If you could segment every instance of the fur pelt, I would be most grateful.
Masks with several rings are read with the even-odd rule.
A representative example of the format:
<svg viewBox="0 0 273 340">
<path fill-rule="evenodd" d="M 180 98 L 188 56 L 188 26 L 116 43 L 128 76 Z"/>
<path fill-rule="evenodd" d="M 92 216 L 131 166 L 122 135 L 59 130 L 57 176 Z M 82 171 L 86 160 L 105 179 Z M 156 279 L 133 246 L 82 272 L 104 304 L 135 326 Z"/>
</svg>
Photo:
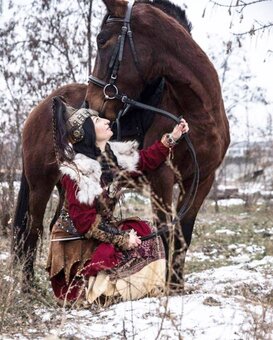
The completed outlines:
<svg viewBox="0 0 273 340">
<path fill-rule="evenodd" d="M 123 169 L 131 172 L 136 171 L 137 165 L 139 161 L 138 143 L 135 141 L 129 141 L 125 142 L 109 142 L 110 147 L 117 158 L 118 165 Z"/>
<path fill-rule="evenodd" d="M 72 163 L 65 162 L 60 166 L 60 170 L 63 175 L 67 175 L 78 185 L 77 198 L 80 203 L 92 205 L 95 198 L 99 196 L 103 191 L 100 180 L 102 174 L 101 167 L 99 162 L 84 155 L 77 153 Z M 109 142 L 110 147 L 117 159 L 118 164 L 121 169 L 132 172 L 137 171 L 137 167 L 139 159 L 138 144 L 132 140 L 127 142 Z"/>
</svg>

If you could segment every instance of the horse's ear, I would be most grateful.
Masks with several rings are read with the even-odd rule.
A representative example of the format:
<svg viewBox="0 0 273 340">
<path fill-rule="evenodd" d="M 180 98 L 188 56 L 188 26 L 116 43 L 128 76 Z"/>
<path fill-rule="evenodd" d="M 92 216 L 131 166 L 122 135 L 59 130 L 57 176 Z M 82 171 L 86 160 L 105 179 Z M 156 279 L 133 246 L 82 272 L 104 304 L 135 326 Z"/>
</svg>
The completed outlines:
<svg viewBox="0 0 273 340">
<path fill-rule="evenodd" d="M 123 0 L 103 0 L 104 3 L 110 15 L 118 17 L 124 17 L 125 15 L 128 2 L 129 1 Z"/>
</svg>

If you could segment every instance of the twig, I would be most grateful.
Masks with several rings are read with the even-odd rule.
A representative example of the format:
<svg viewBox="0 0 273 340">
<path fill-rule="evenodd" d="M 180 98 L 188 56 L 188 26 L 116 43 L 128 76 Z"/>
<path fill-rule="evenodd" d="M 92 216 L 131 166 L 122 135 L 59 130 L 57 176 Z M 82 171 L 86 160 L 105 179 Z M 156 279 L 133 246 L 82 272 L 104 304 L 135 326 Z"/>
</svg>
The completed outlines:
<svg viewBox="0 0 273 340">
<path fill-rule="evenodd" d="M 254 28 L 254 26 L 248 31 L 247 31 L 240 33 L 233 33 L 233 35 L 238 36 L 243 36 L 249 34 L 252 36 L 253 35 L 257 32 L 263 30 L 267 29 L 267 28 L 271 29 L 273 27 L 273 23 L 269 23 L 269 24 L 261 26 L 262 27 Z"/>
<path fill-rule="evenodd" d="M 238 0 L 235 5 L 232 5 L 232 0 L 230 4 L 231 5 L 228 5 L 222 4 L 216 1 L 210 0 L 211 3 L 216 6 L 228 8 L 240 8 L 240 11 L 238 12 L 241 12 L 248 6 L 258 3 L 272 1 L 270 0 L 258 0 L 252 1 L 248 3 L 246 3 L 242 1 Z"/>
</svg>

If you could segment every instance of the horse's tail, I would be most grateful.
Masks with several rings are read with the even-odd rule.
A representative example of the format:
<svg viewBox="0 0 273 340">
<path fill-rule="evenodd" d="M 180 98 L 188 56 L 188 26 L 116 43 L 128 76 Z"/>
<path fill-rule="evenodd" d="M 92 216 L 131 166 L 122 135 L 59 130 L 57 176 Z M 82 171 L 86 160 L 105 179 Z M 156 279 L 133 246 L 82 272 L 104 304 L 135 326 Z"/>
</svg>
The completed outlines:
<svg viewBox="0 0 273 340">
<path fill-rule="evenodd" d="M 21 253 L 22 247 L 24 242 L 23 237 L 27 228 L 28 221 L 29 199 L 29 185 L 25 176 L 24 165 L 21 177 L 20 187 L 17 199 L 16 207 L 13 219 L 13 228 L 12 232 L 13 236 L 12 245 L 12 250 L 17 256 L 21 257 Z"/>
<path fill-rule="evenodd" d="M 55 150 L 58 155 L 59 160 L 65 160 L 70 161 L 73 157 L 73 150 L 68 142 L 68 132 L 66 126 L 66 105 L 61 97 L 55 96 L 57 97 L 53 97 L 52 109 L 53 113 L 53 123 L 54 121 L 53 129 L 55 148 Z"/>
</svg>

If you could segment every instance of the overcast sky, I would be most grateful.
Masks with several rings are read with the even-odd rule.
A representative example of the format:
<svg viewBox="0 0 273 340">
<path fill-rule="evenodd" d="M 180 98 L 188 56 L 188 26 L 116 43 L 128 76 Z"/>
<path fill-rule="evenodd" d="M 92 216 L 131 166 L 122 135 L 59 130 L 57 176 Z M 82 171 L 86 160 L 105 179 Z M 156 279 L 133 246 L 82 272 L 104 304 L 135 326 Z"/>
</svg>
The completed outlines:
<svg viewBox="0 0 273 340">
<path fill-rule="evenodd" d="M 228 8 L 213 5 L 210 0 L 169 0 L 182 7 L 186 6 L 187 14 L 193 25 L 193 29 L 192 33 L 194 38 L 206 52 L 208 43 L 207 34 L 221 34 L 223 38 L 227 39 L 230 37 L 234 37 L 234 33 L 244 32 L 249 30 L 256 21 L 266 23 L 273 21 L 273 0 L 260 0 L 264 2 L 249 6 L 243 10 L 244 16 L 240 23 L 240 15 L 233 11 L 231 15 L 228 14 Z M 269 93 L 273 98 L 273 84 L 272 80 L 273 66 L 273 29 L 262 34 L 255 34 L 253 38 L 247 37 L 248 45 L 244 47 L 249 50 L 248 56 L 252 69 L 257 75 L 261 85 L 267 88 Z M 228 5 L 235 0 L 217 0 L 218 4 L 219 3 Z M 27 3 L 31 0 L 12 0 L 18 3 Z M 101 0 L 94 0 L 94 6 L 102 2 Z M 8 1 L 4 0 L 3 4 L 6 8 Z M 202 16 L 206 8 L 205 17 Z M 232 21 L 232 28 L 230 26 Z"/>
<path fill-rule="evenodd" d="M 193 25 L 193 29 L 192 33 L 194 38 L 205 51 L 207 47 L 208 41 L 206 37 L 208 33 L 216 34 L 220 34 L 225 38 L 234 37 L 234 33 L 239 33 L 249 31 L 253 24 L 257 27 L 256 21 L 263 23 L 273 22 L 273 0 L 270 0 L 254 5 L 249 6 L 243 10 L 243 18 L 240 22 L 240 15 L 234 11 L 229 16 L 227 7 L 221 7 L 214 5 L 208 0 L 172 0 L 173 3 L 183 6 L 182 3 L 187 7 L 186 11 L 189 18 Z M 257 76 L 261 85 L 267 88 L 269 94 L 273 97 L 273 83 L 272 79 L 273 71 L 273 29 L 264 33 L 257 33 L 252 37 L 246 36 L 246 43 L 244 47 L 249 50 L 248 56 L 252 70 Z M 230 4 L 233 0 L 218 0 L 218 3 L 225 4 Z M 205 9 L 205 17 L 202 16 Z"/>
<path fill-rule="evenodd" d="M 254 24 L 257 28 L 257 21 L 266 24 L 273 21 L 273 0 L 264 0 L 260 3 L 249 6 L 243 11 L 243 19 L 234 9 L 230 16 L 227 7 L 214 6 L 210 0 L 169 0 L 182 7 L 186 7 L 187 15 L 193 26 L 192 36 L 206 53 L 210 46 L 218 42 L 207 38 L 208 34 L 214 35 L 219 34 L 223 40 L 234 39 L 234 34 L 237 33 L 249 31 Z M 273 30 L 262 33 L 257 33 L 252 37 L 246 35 L 244 41 L 244 50 L 248 50 L 247 56 L 252 74 L 257 75 L 257 84 L 266 89 L 268 94 L 268 99 L 273 98 L 273 83 L 272 79 L 273 69 Z M 268 112 L 272 112 L 272 104 L 269 108 L 263 107 L 254 108 L 251 123 L 255 127 L 259 124 L 265 126 Z M 18 4 L 29 3 L 31 0 L 12 0 Z M 229 5 L 233 0 L 216 0 L 220 3 Z M 8 0 L 4 0 L 4 11 L 3 16 L 5 16 Z M 103 2 L 100 0 L 94 0 L 94 8 Z M 242 121 L 242 126 L 246 125 L 245 120 L 249 118 L 245 115 Z M 259 110 L 259 118 L 257 122 L 256 114 Z M 239 73 L 238 68 L 239 64 L 235 72 Z M 237 115 L 243 114 L 242 110 Z M 62 0 L 62 4 L 65 4 L 65 0 Z M 240 127 L 238 133 L 242 132 Z M 203 16 L 204 10 L 206 14 Z"/>
</svg>

